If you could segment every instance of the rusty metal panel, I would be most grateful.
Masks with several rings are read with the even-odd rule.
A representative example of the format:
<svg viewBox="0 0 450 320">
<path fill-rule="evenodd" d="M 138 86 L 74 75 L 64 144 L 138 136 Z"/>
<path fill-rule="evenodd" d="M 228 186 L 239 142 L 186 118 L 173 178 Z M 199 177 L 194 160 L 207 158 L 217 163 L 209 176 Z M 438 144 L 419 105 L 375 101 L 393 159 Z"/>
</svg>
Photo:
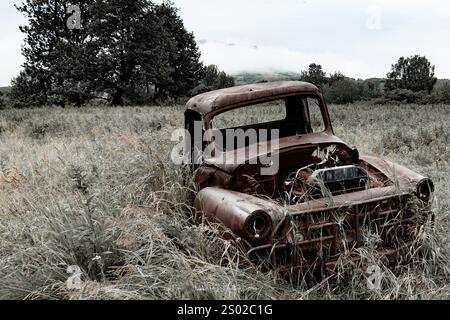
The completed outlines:
<svg viewBox="0 0 450 320">
<path fill-rule="evenodd" d="M 318 93 L 319 89 L 312 84 L 298 81 L 282 81 L 278 82 L 274 82 L 246 85 L 212 91 L 197 96 L 188 101 L 187 108 L 203 115 L 224 110 L 229 107 L 239 104 L 244 104 L 248 102 L 256 103 L 258 100 L 275 99 L 278 97 L 283 97 L 294 94 L 303 93 Z"/>
<path fill-rule="evenodd" d="M 204 189 L 199 192 L 194 202 L 194 206 L 197 215 L 202 215 L 210 220 L 222 223 L 237 235 L 243 237 L 246 241 L 263 242 L 267 242 L 271 237 L 275 226 L 282 220 L 284 216 L 280 207 L 271 201 L 242 193 L 227 190 L 220 188 L 209 187 Z"/>
<path fill-rule="evenodd" d="M 364 156 L 360 158 L 367 164 L 373 167 L 380 172 L 386 175 L 390 179 L 394 182 L 398 182 L 401 187 L 406 188 L 415 193 L 421 198 L 428 201 L 430 194 L 434 192 L 434 184 L 429 178 L 415 172 L 405 167 L 398 164 L 393 163 L 389 161 L 369 156 Z"/>
<path fill-rule="evenodd" d="M 229 173 L 230 173 L 237 169 L 238 167 L 263 155 L 260 148 L 255 148 L 245 147 L 225 152 L 217 152 L 214 157 L 205 160 L 206 165 L 207 164 L 213 165 Z M 299 137 L 295 136 L 280 138 L 277 149 L 272 152 L 278 152 L 282 151 L 287 152 L 291 150 L 306 146 L 326 144 L 339 144 L 346 145 L 341 139 L 327 132 L 320 132 Z"/>
<path fill-rule="evenodd" d="M 413 212 L 408 210 L 406 205 L 411 196 L 407 194 L 399 196 L 387 196 L 376 201 L 360 202 L 338 207 L 329 208 L 325 207 L 307 211 L 300 212 L 287 216 L 286 221 L 276 232 L 279 237 L 273 243 L 254 247 L 248 252 L 249 256 L 266 256 L 273 267 L 310 267 L 314 265 L 324 267 L 335 265 L 341 255 L 351 255 L 354 250 L 364 245 L 362 234 L 369 231 L 374 232 L 380 236 L 380 241 L 378 249 L 380 255 L 392 255 L 399 254 L 402 243 L 413 243 L 417 230 L 417 226 Z M 401 243 L 396 239 L 402 239 Z"/>
</svg>

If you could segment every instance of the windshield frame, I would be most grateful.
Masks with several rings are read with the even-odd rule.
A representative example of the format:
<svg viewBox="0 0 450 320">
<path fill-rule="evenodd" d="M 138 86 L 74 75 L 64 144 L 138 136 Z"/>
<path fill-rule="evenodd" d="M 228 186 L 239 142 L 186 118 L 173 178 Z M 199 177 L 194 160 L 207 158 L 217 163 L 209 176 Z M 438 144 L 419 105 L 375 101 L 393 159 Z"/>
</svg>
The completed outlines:
<svg viewBox="0 0 450 320">
<path fill-rule="evenodd" d="M 213 144 L 213 149 L 221 153 L 224 151 L 216 147 L 214 143 L 214 137 L 213 132 L 216 128 L 213 127 L 213 118 L 218 115 L 235 109 L 251 106 L 263 103 L 267 103 L 292 97 L 311 98 L 317 99 L 320 109 L 324 126 L 324 130 L 320 132 L 304 133 L 301 135 L 308 135 L 323 134 L 334 135 L 334 130 L 333 130 L 327 105 L 322 94 L 309 92 L 301 93 L 297 92 L 289 95 L 274 96 L 269 99 L 268 98 L 260 99 L 256 99 L 252 101 L 247 101 L 230 105 L 219 110 L 210 112 L 204 116 L 204 128 L 206 143 L 211 148 Z M 289 117 L 289 110 L 286 108 L 287 117 Z M 229 129 L 235 129 L 234 127 Z"/>
</svg>

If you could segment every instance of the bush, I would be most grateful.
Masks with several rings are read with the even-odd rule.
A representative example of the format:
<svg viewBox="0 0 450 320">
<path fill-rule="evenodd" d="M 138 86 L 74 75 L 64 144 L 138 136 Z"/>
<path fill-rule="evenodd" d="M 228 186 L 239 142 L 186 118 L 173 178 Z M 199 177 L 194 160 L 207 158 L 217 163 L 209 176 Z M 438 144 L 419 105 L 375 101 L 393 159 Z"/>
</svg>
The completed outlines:
<svg viewBox="0 0 450 320">
<path fill-rule="evenodd" d="M 437 84 L 432 93 L 433 98 L 438 102 L 445 103 L 450 103 L 450 82 L 448 81 L 438 85 Z"/>
<path fill-rule="evenodd" d="M 387 101 L 391 101 L 407 103 L 416 103 L 420 101 L 418 100 L 421 100 L 423 96 L 428 95 L 426 91 L 414 92 L 410 90 L 406 89 L 396 89 L 394 90 L 385 92 L 384 97 L 385 97 Z"/>
<path fill-rule="evenodd" d="M 382 133 L 382 137 L 381 141 L 382 141 L 384 149 L 388 151 L 395 152 L 399 152 L 403 148 L 409 151 L 412 149 L 413 143 L 413 138 L 411 134 L 405 133 L 403 129 L 397 128 L 393 131 L 387 131 Z"/>
<path fill-rule="evenodd" d="M 326 85 L 323 89 L 326 100 L 330 103 L 341 104 L 345 104 L 354 102 L 361 99 L 361 95 L 362 89 L 359 83 L 355 80 L 347 78 L 345 78 L 335 82 L 330 85 Z"/>
<path fill-rule="evenodd" d="M 7 91 L 5 92 L 0 91 L 0 110 L 3 109 L 4 109 L 10 105 L 10 103 Z"/>
<path fill-rule="evenodd" d="M 12 86 L 11 91 L 9 95 L 10 96 L 13 107 L 18 108 L 23 108 L 35 106 L 41 106 L 47 104 L 47 91 L 45 87 L 39 79 L 34 79 L 23 71 L 12 81 Z"/>
<path fill-rule="evenodd" d="M 361 95 L 362 99 L 366 101 L 378 98 L 382 96 L 383 94 L 383 90 L 384 84 L 383 80 L 377 79 L 367 79 L 360 83 L 361 89 Z"/>
</svg>

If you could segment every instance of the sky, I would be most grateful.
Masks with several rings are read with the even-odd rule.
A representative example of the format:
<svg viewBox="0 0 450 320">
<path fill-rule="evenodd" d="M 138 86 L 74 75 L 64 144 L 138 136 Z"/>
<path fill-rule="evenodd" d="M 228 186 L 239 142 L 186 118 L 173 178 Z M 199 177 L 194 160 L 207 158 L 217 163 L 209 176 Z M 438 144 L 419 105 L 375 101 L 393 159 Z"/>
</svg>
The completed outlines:
<svg viewBox="0 0 450 320">
<path fill-rule="evenodd" d="M 409 56 L 415 54 L 425 55 L 436 67 L 436 75 L 440 78 L 450 78 L 450 2 L 445 0 L 408 0 L 372 0 L 367 1 L 349 0 L 334 1 L 327 0 L 172 0 L 178 9 L 187 29 L 194 32 L 205 64 L 215 64 L 227 73 L 288 71 L 299 72 L 306 69 L 310 63 L 319 63 L 327 73 L 338 71 L 353 78 L 384 77 L 400 56 Z M 1 0 L 0 8 L 0 86 L 9 85 L 11 79 L 18 74 L 24 61 L 21 52 L 23 36 L 17 27 L 27 21 L 14 9 L 13 4 L 21 1 Z"/>
</svg>

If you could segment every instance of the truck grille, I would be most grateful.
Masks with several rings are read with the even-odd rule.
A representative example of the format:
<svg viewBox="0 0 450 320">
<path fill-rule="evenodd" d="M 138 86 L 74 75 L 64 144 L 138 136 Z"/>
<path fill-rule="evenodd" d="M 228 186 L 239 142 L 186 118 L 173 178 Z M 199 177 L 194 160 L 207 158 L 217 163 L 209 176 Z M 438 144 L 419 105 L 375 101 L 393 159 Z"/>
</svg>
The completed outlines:
<svg viewBox="0 0 450 320">
<path fill-rule="evenodd" d="M 419 222 L 415 216 L 415 212 L 408 207 L 412 196 L 405 194 L 385 198 L 374 202 L 367 202 L 327 209 L 317 209 L 295 213 L 288 217 L 279 231 L 280 239 L 266 248 L 259 248 L 253 252 L 257 254 L 267 248 L 272 265 L 285 267 L 294 266 L 310 266 L 316 264 L 331 265 L 343 254 L 347 255 L 356 249 L 364 245 L 366 241 L 374 241 L 377 251 L 396 252 L 399 247 L 409 243 L 414 240 Z"/>
</svg>

